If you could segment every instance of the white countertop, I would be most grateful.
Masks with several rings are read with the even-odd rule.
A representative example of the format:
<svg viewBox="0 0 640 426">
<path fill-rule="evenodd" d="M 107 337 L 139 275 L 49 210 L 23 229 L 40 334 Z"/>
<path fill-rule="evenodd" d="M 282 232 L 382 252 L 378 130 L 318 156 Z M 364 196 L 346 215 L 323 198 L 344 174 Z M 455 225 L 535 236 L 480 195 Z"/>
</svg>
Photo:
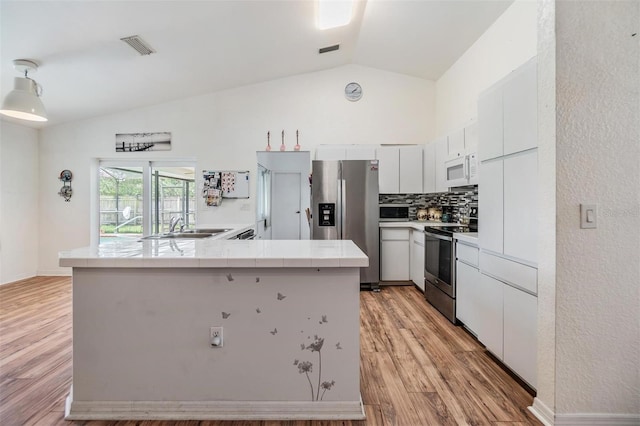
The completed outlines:
<svg viewBox="0 0 640 426">
<path fill-rule="evenodd" d="M 478 233 L 476 232 L 474 233 L 455 233 L 453 234 L 453 238 L 459 241 L 467 242 L 468 243 L 477 246 L 478 244 Z"/>
<path fill-rule="evenodd" d="M 177 239 L 130 241 L 116 241 L 102 244 L 98 246 L 79 248 L 59 253 L 59 265 L 65 267 L 151 268 L 162 267 L 206 268 L 238 267 L 243 268 L 266 267 L 366 267 L 369 263 L 368 257 L 350 240 L 224 240 L 207 238 L 198 240 L 190 239 Z"/>
<path fill-rule="evenodd" d="M 411 228 L 417 230 L 424 230 L 425 226 L 439 227 L 458 226 L 462 226 L 457 223 L 448 223 L 437 221 L 401 221 L 399 222 L 379 222 L 379 228 Z"/>
</svg>

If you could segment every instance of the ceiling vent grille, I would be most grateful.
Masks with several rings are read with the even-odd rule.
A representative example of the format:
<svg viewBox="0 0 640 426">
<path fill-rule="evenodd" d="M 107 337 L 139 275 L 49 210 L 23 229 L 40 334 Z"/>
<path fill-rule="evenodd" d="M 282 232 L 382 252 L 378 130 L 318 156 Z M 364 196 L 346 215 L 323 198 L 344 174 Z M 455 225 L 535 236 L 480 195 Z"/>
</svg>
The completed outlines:
<svg viewBox="0 0 640 426">
<path fill-rule="evenodd" d="M 338 50 L 340 46 L 339 44 L 338 44 L 326 47 L 324 47 L 319 49 L 319 54 L 321 54 L 329 52 Z"/>
<path fill-rule="evenodd" d="M 157 52 L 152 48 L 137 35 L 121 38 L 121 40 L 128 44 L 128 45 L 134 49 L 141 55 L 149 55 Z"/>
</svg>

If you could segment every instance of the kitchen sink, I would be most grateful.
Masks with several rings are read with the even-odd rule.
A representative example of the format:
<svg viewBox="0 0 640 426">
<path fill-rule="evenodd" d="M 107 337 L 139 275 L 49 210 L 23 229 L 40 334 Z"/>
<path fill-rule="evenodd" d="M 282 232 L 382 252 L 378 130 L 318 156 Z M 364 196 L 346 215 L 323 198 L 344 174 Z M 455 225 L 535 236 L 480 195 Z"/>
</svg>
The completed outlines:
<svg viewBox="0 0 640 426">
<path fill-rule="evenodd" d="M 214 235 L 213 233 L 203 232 L 179 232 L 175 233 L 171 233 L 150 235 L 142 238 L 143 240 L 150 239 L 195 239 L 206 238 L 210 237 Z"/>
<path fill-rule="evenodd" d="M 196 228 L 194 229 L 186 229 L 180 232 L 180 233 L 185 234 L 196 234 L 200 233 L 217 234 L 229 231 L 232 229 L 230 228 Z"/>
<path fill-rule="evenodd" d="M 160 234 L 156 234 L 148 236 L 142 238 L 143 240 L 152 239 L 195 239 L 206 238 L 222 233 L 226 232 L 231 230 L 231 228 L 197 228 L 193 229 L 187 229 L 177 232 L 173 232 Z"/>
</svg>

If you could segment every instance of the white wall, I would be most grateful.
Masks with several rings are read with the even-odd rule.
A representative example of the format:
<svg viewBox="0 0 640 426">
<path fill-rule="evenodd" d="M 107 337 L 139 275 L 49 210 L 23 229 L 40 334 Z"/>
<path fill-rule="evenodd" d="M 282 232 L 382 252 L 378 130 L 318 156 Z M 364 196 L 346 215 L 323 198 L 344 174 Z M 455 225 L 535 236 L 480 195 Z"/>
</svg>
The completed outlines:
<svg viewBox="0 0 640 426">
<path fill-rule="evenodd" d="M 421 79 L 359 66 L 351 65 L 314 73 L 305 74 L 93 119 L 55 126 L 41 130 L 40 170 L 41 203 L 47 206 L 47 212 L 40 215 L 41 228 L 39 274 L 69 273 L 66 269 L 57 267 L 57 251 L 88 245 L 90 240 L 90 189 L 89 177 L 92 158 L 140 158 L 149 159 L 188 158 L 197 160 L 197 169 L 252 170 L 251 195 L 250 200 L 225 200 L 220 208 L 206 208 L 200 199 L 198 207 L 198 223 L 235 222 L 252 223 L 255 219 L 255 188 L 256 152 L 265 148 L 267 130 L 272 132 L 274 144 L 279 144 L 280 131 L 285 129 L 287 149 L 292 149 L 295 142 L 295 130 L 299 128 L 302 150 L 311 150 L 319 144 L 337 143 L 424 143 L 435 137 L 435 83 Z M 115 133 L 140 131 L 172 131 L 172 150 L 167 152 L 114 154 Z M 65 203 L 57 194 L 58 181 L 50 178 L 66 168 L 72 170 L 74 195 L 70 203 Z M 348 102 L 343 95 L 344 86 L 351 81 L 358 81 L 363 87 L 364 96 L 359 102 Z M 48 226 L 52 217 L 58 218 L 54 226 Z"/>
<path fill-rule="evenodd" d="M 537 6 L 535 0 L 516 0 L 495 22 L 456 62 L 436 83 L 436 123 L 437 137 L 462 127 L 471 120 L 477 118 L 477 102 L 479 94 L 531 58 L 537 54 Z"/>
<path fill-rule="evenodd" d="M 38 223 L 39 209 L 42 205 L 39 201 L 40 188 L 38 186 L 38 130 L 3 121 L 0 124 L 0 222 L 2 226 L 0 232 L 0 284 L 3 284 L 35 276 L 37 271 L 38 259 Z M 58 197 L 57 192 L 62 184 L 58 179 L 59 172 L 46 177 L 55 183 L 52 196 Z M 49 227 L 55 227 L 59 218 L 49 217 Z"/>
<path fill-rule="evenodd" d="M 556 299 L 556 81 L 555 66 L 556 62 L 555 37 L 555 0 L 541 0 L 538 12 L 538 53 L 537 58 L 538 70 L 538 206 L 541 206 L 538 213 L 538 309 L 537 362 L 538 369 L 537 380 L 537 395 L 534 404 L 535 409 L 549 417 L 549 411 L 553 411 L 555 402 L 555 367 L 556 345 L 555 325 Z"/>
<path fill-rule="evenodd" d="M 583 413 L 610 413 L 634 415 L 627 424 L 640 422 L 640 226 L 640 41 L 637 35 L 640 21 L 640 2 L 635 1 L 556 2 L 556 26 L 557 184 L 556 385 L 556 415 L 567 416 Z M 598 229 L 579 229 L 579 203 L 598 203 Z"/>
</svg>

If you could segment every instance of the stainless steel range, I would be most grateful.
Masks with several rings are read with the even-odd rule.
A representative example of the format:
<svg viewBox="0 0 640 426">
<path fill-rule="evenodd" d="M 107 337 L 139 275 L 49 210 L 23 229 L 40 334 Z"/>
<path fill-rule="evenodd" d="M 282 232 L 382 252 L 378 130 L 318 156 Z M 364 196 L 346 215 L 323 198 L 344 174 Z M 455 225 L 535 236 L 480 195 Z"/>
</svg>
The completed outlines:
<svg viewBox="0 0 640 426">
<path fill-rule="evenodd" d="M 434 227 L 425 226 L 425 298 L 448 319 L 454 324 L 456 320 L 456 261 L 455 242 L 453 238 L 453 233 L 460 233 L 477 232 L 477 210 L 474 206 L 472 220 L 468 226 Z"/>
</svg>

